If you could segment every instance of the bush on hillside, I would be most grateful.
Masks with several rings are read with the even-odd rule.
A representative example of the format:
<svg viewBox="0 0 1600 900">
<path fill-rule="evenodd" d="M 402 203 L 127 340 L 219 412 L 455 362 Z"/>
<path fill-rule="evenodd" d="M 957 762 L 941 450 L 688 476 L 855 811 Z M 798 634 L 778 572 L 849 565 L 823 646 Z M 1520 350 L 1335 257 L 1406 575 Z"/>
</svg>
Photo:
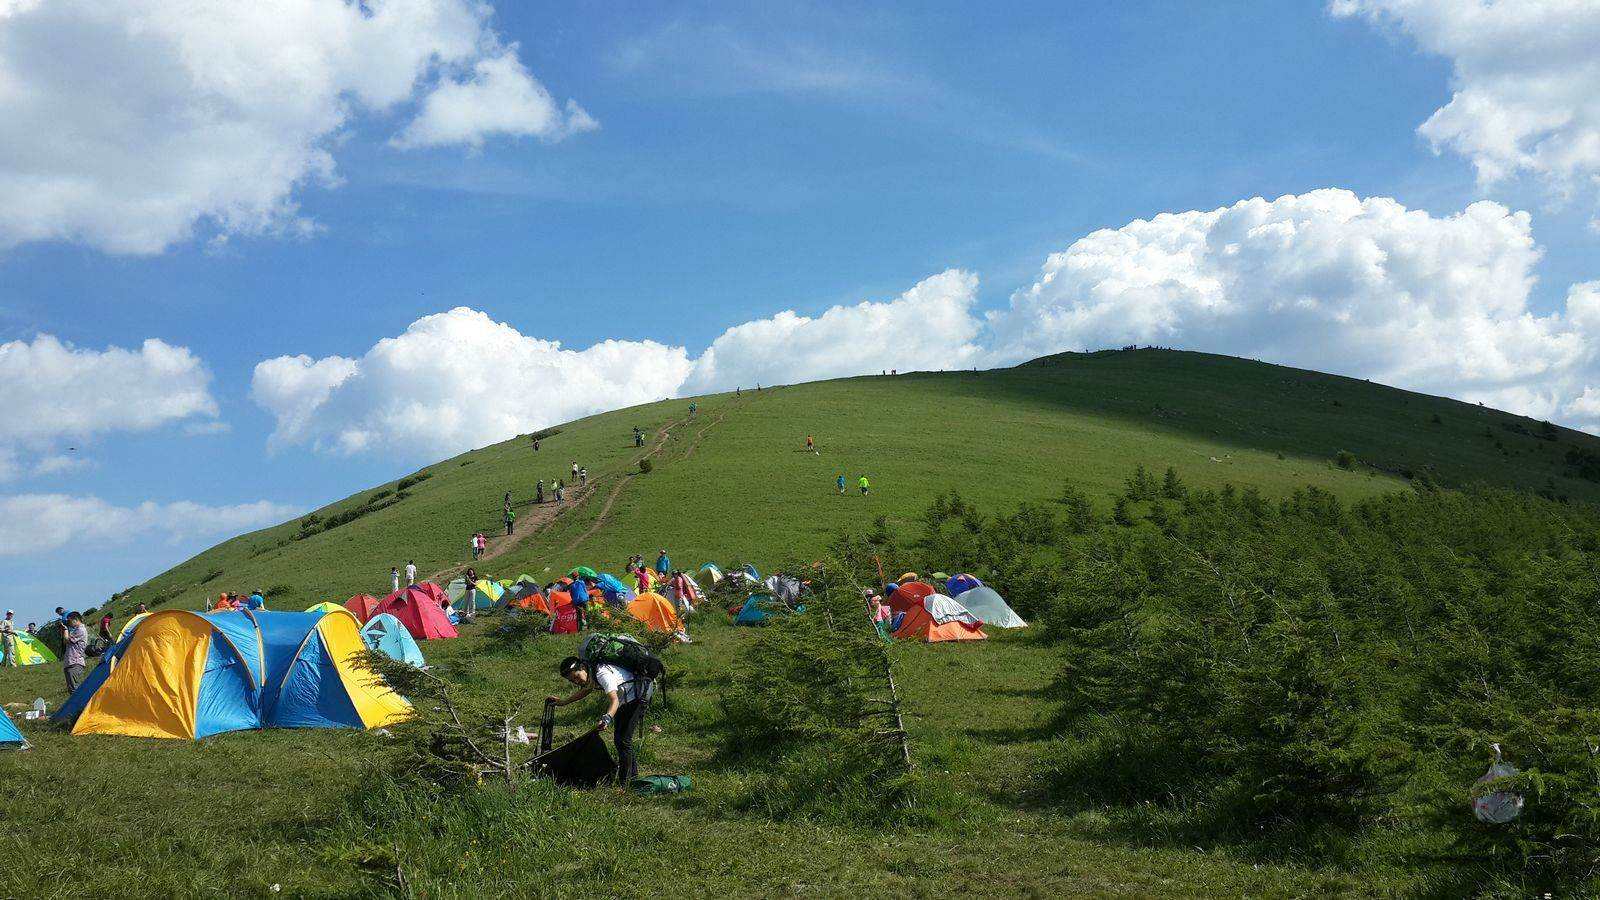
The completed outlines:
<svg viewBox="0 0 1600 900">
<path fill-rule="evenodd" d="M 653 463 L 651 459 L 647 457 L 639 460 L 638 465 L 639 472 L 642 474 L 648 474 L 653 471 Z"/>
<path fill-rule="evenodd" d="M 1419 489 L 1345 505 L 1327 492 L 1308 487 L 1273 505 L 1252 490 L 1190 490 L 1184 500 L 1137 517 L 1137 475 L 1117 499 L 1129 515 L 1081 535 L 1042 526 L 1018 530 L 1003 516 L 968 515 L 984 523 L 974 531 L 930 524 L 915 548 L 967 561 L 1001 550 L 1022 559 L 1059 561 L 1036 617 L 1044 638 L 1062 647 L 1063 669 L 1054 687 L 1062 746 L 1049 795 L 1127 811 L 1141 832 L 1192 843 L 1231 842 L 1338 857 L 1377 832 L 1424 834 L 1421 844 L 1451 844 L 1461 860 L 1447 893 L 1600 890 L 1600 753 L 1600 580 L 1593 563 L 1600 546 L 1600 512 L 1509 491 Z M 1516 784 L 1527 796 L 1528 810 L 1511 825 L 1482 825 L 1469 811 L 1473 787 L 1497 741 L 1521 772 Z M 990 556 L 990 583 L 1008 597 L 1023 596 L 1037 573 Z"/>
<path fill-rule="evenodd" d="M 1358 461 L 1355 455 L 1351 452 L 1347 450 L 1340 450 L 1334 457 L 1335 465 L 1342 469 L 1349 470 L 1353 470 L 1356 466 Z"/>
<path fill-rule="evenodd" d="M 403 492 L 432 477 L 432 473 L 424 471 L 412 475 L 402 479 L 396 484 L 395 489 L 398 492 Z"/>
</svg>

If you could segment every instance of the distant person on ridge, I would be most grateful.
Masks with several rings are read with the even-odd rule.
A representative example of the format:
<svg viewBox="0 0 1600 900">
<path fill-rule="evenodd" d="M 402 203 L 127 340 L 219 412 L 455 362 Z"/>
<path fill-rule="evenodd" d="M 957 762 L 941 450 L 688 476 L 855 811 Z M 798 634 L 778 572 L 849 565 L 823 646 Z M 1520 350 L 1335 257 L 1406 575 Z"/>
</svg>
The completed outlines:
<svg viewBox="0 0 1600 900">
<path fill-rule="evenodd" d="M 515 512 L 509 508 L 505 510 L 504 517 L 507 536 L 512 536 L 514 532 Z"/>
<path fill-rule="evenodd" d="M 692 417 L 697 413 L 697 402 L 691 402 L 689 406 L 689 412 Z"/>
<path fill-rule="evenodd" d="M 135 614 L 144 614 L 149 612 L 148 608 L 145 603 L 141 602 L 137 606 Z"/>
<path fill-rule="evenodd" d="M 109 643 L 113 639 L 110 630 L 112 622 L 112 616 L 108 612 L 102 615 L 98 625 L 98 636 Z"/>
<path fill-rule="evenodd" d="M 412 560 L 408 560 L 405 568 L 406 580 L 408 585 L 416 585 L 417 568 Z"/>
<path fill-rule="evenodd" d="M 587 470 L 585 466 L 579 469 L 579 480 L 580 486 L 586 486 L 587 480 Z"/>
<path fill-rule="evenodd" d="M 836 481 L 837 491 L 841 496 L 846 492 L 846 479 L 844 474 L 839 474 Z"/>
<path fill-rule="evenodd" d="M 544 502 L 545 485 L 543 480 L 539 479 L 536 484 L 536 504 L 543 504 Z"/>
<path fill-rule="evenodd" d="M 65 678 L 69 695 L 75 692 L 81 682 L 86 663 L 86 651 L 88 640 L 88 633 L 79 613 L 74 611 L 68 615 L 63 637 L 64 649 L 62 659 Z"/>
<path fill-rule="evenodd" d="M 558 479 L 555 483 L 555 499 L 558 504 L 564 501 L 564 484 Z"/>
<path fill-rule="evenodd" d="M 870 484 L 866 475 L 861 475 L 858 482 L 860 493 L 864 495 L 868 494 L 870 490 Z"/>
<path fill-rule="evenodd" d="M 392 592 L 398 593 L 400 586 L 400 576 L 398 567 L 391 567 L 392 588 Z"/>
<path fill-rule="evenodd" d="M 658 559 L 655 562 L 655 570 L 658 576 L 662 578 L 666 577 L 670 571 L 671 565 L 667 552 L 664 548 L 659 551 Z"/>
<path fill-rule="evenodd" d="M 577 480 L 579 473 L 579 464 L 574 460 L 571 465 L 571 476 L 573 480 Z"/>
<path fill-rule="evenodd" d="M 64 607 L 59 606 L 55 608 L 56 619 L 64 626 L 67 624 L 68 614 Z"/>
<path fill-rule="evenodd" d="M 265 608 L 265 599 L 261 589 L 256 589 L 243 601 L 243 605 L 250 610 L 258 610 Z"/>
</svg>

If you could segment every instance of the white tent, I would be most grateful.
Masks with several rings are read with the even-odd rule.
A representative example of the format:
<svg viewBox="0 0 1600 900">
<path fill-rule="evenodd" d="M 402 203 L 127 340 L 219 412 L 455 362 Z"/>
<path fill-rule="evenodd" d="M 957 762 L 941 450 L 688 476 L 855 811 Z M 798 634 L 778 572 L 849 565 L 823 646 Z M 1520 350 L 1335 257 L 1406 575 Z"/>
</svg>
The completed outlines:
<svg viewBox="0 0 1600 900">
<path fill-rule="evenodd" d="M 1018 628 L 1027 627 L 1027 623 L 1011 608 L 997 592 L 986 586 L 980 586 L 961 593 L 955 601 L 963 605 L 986 624 L 1002 628 Z"/>
</svg>

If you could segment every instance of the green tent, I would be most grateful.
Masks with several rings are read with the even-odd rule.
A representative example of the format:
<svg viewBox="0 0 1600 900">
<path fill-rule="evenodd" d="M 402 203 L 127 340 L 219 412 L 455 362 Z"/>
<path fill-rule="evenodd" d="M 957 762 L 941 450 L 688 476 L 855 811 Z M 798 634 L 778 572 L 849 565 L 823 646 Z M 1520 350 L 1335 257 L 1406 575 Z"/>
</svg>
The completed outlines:
<svg viewBox="0 0 1600 900">
<path fill-rule="evenodd" d="M 57 661 L 57 656 L 36 637 L 25 632 L 17 632 L 15 636 L 17 656 L 16 665 L 27 666 L 42 664 Z M 10 665 L 11 660 L 4 660 L 5 664 Z M 0 658 L 5 652 L 0 648 Z"/>
</svg>

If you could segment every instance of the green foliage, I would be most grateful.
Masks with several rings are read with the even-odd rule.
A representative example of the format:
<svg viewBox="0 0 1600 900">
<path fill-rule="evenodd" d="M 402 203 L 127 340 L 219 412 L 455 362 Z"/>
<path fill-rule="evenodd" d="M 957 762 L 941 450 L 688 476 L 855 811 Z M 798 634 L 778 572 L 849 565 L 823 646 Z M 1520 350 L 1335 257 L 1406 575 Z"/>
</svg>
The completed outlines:
<svg viewBox="0 0 1600 900">
<path fill-rule="evenodd" d="M 1344 470 L 1352 470 L 1357 466 L 1358 462 L 1357 458 L 1354 453 L 1347 450 L 1341 450 L 1336 453 L 1334 459 L 1335 465 Z"/>
<path fill-rule="evenodd" d="M 433 473 L 428 471 L 422 471 L 402 479 L 396 484 L 395 489 L 398 492 L 404 492 L 430 478 L 433 477 Z M 373 499 L 378 499 L 382 495 L 375 495 Z"/>
<path fill-rule="evenodd" d="M 654 470 L 654 462 L 650 458 L 646 457 L 638 460 L 638 469 L 641 474 L 648 474 Z"/>
</svg>

